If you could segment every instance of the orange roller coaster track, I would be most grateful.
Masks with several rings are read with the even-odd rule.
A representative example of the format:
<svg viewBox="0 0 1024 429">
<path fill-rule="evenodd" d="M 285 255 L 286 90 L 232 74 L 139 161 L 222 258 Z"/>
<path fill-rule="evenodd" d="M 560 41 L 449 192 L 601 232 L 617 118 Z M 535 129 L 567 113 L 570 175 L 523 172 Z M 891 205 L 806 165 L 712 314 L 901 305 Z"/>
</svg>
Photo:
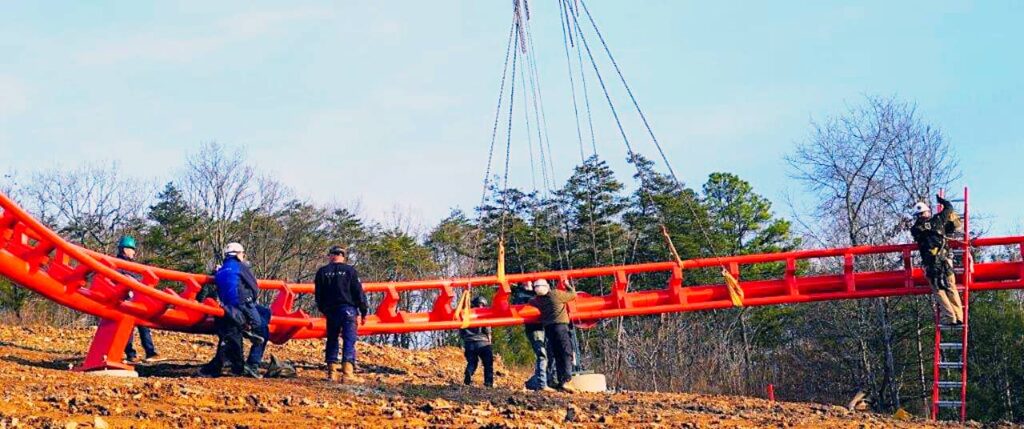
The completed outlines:
<svg viewBox="0 0 1024 429">
<path fill-rule="evenodd" d="M 921 269 L 914 265 L 915 246 L 908 244 L 813 250 L 603 267 L 506 275 L 503 281 L 494 276 L 364 284 L 367 293 L 383 295 L 377 309 L 358 330 L 361 335 L 455 329 L 462 327 L 521 325 L 538 317 L 537 309 L 509 304 L 510 284 L 547 278 L 559 284 L 589 278 L 611 279 L 610 293 L 603 296 L 582 296 L 569 306 L 572 319 L 582 324 L 615 317 L 729 308 L 733 306 L 726 284 L 684 285 L 688 271 L 725 267 L 742 283 L 744 307 L 849 299 L 928 294 L 931 290 Z M 185 273 L 121 260 L 77 246 L 65 240 L 4 195 L 0 193 L 0 275 L 57 303 L 101 319 L 99 330 L 80 370 L 127 368 L 121 361 L 128 336 L 136 325 L 166 330 L 212 334 L 212 318 L 222 315 L 222 309 L 211 298 L 199 303 L 195 299 L 209 275 Z M 277 292 L 272 304 L 271 341 L 281 344 L 291 339 L 322 338 L 325 334 L 325 320 L 292 308 L 298 295 L 313 293 L 312 284 L 293 284 L 277 280 L 260 280 L 259 288 Z M 1024 236 L 974 239 L 975 249 L 1013 245 L 1019 249 L 1006 259 L 972 263 L 972 291 L 1024 288 L 1024 264 L 1018 259 L 1024 246 Z M 472 310 L 467 319 L 452 305 L 459 292 L 481 287 L 496 289 L 492 307 Z M 431 311 L 408 312 L 398 309 L 403 293 L 435 289 L 437 296 Z M 743 281 L 743 268 L 770 262 L 785 268 L 781 277 L 767 280 Z M 841 274 L 800 274 L 798 266 L 822 258 L 843 261 Z M 857 259 L 879 254 L 903 263 L 901 268 L 887 271 L 862 271 Z M 639 291 L 630 289 L 630 276 L 658 273 L 668 280 L 663 288 Z M 140 274 L 140 282 L 118 271 Z"/>
</svg>

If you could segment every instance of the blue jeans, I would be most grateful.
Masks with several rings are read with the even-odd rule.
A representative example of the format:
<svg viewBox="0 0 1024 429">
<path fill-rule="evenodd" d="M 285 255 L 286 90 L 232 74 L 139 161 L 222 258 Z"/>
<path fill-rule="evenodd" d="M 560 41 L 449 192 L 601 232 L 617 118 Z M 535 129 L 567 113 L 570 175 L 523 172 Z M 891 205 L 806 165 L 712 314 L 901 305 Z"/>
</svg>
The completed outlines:
<svg viewBox="0 0 1024 429">
<path fill-rule="evenodd" d="M 538 390 L 547 385 L 548 360 L 546 347 L 545 334 L 543 329 L 536 329 L 532 330 L 528 329 L 526 333 L 529 340 L 535 356 L 535 367 L 533 376 L 528 381 L 526 387 L 531 389 Z"/>
<path fill-rule="evenodd" d="M 342 362 L 356 363 L 356 349 L 358 316 L 359 312 L 355 307 L 347 305 L 343 305 L 325 313 L 326 323 L 326 339 L 325 360 L 328 364 L 338 362 L 339 344 L 339 333 L 342 337 L 343 341 Z"/>
<path fill-rule="evenodd" d="M 258 367 L 262 361 L 263 356 L 269 339 L 269 323 L 271 316 L 270 308 L 258 305 L 254 305 L 254 316 L 258 316 L 258 321 L 254 320 L 250 321 L 251 325 L 251 331 L 265 340 L 261 343 L 254 343 L 251 347 L 247 357 L 246 364 L 253 367 Z"/>
<path fill-rule="evenodd" d="M 137 328 L 143 349 L 147 358 L 155 356 L 158 354 L 153 343 L 150 329 L 145 327 L 139 326 Z M 134 338 L 134 333 L 130 335 L 130 336 L 124 352 L 127 359 L 132 360 L 137 356 L 137 354 L 133 346 Z"/>
<path fill-rule="evenodd" d="M 243 361 L 243 341 L 242 330 L 247 327 L 238 325 L 238 320 L 244 320 L 250 331 L 266 339 L 270 335 L 268 326 L 271 313 L 269 308 L 250 303 L 246 303 L 238 307 L 223 306 L 226 312 L 225 317 L 215 318 L 215 325 L 219 339 L 218 347 L 215 356 L 205 368 L 210 373 L 219 374 L 225 362 L 229 364 L 233 373 L 241 374 L 243 365 L 258 367 L 261 362 L 266 346 L 266 342 L 252 344 L 247 358 Z M 232 318 L 231 314 L 244 316 Z"/>
</svg>

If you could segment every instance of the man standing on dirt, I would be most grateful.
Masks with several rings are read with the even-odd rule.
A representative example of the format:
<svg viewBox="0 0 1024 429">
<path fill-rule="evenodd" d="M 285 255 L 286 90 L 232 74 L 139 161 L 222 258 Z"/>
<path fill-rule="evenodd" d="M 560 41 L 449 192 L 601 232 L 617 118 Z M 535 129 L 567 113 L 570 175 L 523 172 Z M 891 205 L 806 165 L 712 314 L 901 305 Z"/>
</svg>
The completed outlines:
<svg viewBox="0 0 1024 429">
<path fill-rule="evenodd" d="M 145 356 L 144 362 L 151 363 L 164 361 L 157 351 L 153 342 L 150 329 L 139 325 L 137 328 Z M 137 249 L 137 243 L 134 237 L 126 235 L 120 238 L 117 251 L 116 257 L 123 260 L 130 261 L 135 261 Z M 134 337 L 132 333 L 124 350 L 126 362 L 137 362 L 138 357 L 133 345 Z M 127 270 L 119 270 L 120 273 L 141 281 L 142 277 L 138 274 Z M 133 293 L 129 291 L 129 299 Z"/>
<path fill-rule="evenodd" d="M 548 374 L 550 367 L 546 348 L 547 348 L 543 324 L 539 320 L 532 323 L 528 323 L 524 325 L 526 336 L 530 342 L 535 358 L 535 362 L 534 373 L 529 380 L 525 383 L 525 387 L 530 390 L 553 391 L 548 385 Z M 525 283 L 513 287 L 510 303 L 514 305 L 528 304 L 530 300 L 536 296 L 532 282 L 524 282 Z"/>
<path fill-rule="evenodd" d="M 315 300 L 319 311 L 326 317 L 326 336 L 325 359 L 327 367 L 327 380 L 336 382 L 339 378 L 346 383 L 356 383 L 364 381 L 355 374 L 357 331 L 358 325 L 365 323 L 368 307 L 367 299 L 355 268 L 347 264 L 347 251 L 339 246 L 332 246 L 328 252 L 329 263 L 318 270 L 315 276 Z M 339 335 L 343 336 L 342 366 L 340 375 L 338 362 L 339 346 Z"/>
<path fill-rule="evenodd" d="M 946 234 L 954 231 L 960 227 L 959 220 L 951 203 L 937 194 L 936 199 L 942 206 L 942 211 L 933 215 L 930 206 L 924 202 L 918 202 L 915 206 L 915 222 L 911 229 L 911 234 L 919 247 L 919 251 L 925 270 L 926 275 L 930 282 L 936 299 L 940 304 L 940 308 L 947 323 L 955 325 L 963 323 L 962 303 L 956 286 L 952 260 L 947 242 Z"/>
<path fill-rule="evenodd" d="M 217 294 L 225 316 L 216 319 L 215 324 L 219 339 L 218 350 L 213 360 L 200 370 L 200 374 L 206 376 L 219 376 L 224 360 L 228 361 L 234 374 L 260 379 L 259 368 L 269 334 L 269 310 L 257 304 L 258 288 L 257 281 L 250 268 L 245 262 L 245 248 L 239 243 L 229 243 L 224 250 L 224 261 L 213 277 L 217 286 Z M 243 361 L 243 336 L 253 342 L 248 358 Z"/>
<path fill-rule="evenodd" d="M 571 284 L 567 284 L 569 291 L 553 290 L 545 279 L 535 281 L 533 287 L 537 296 L 530 300 L 528 304 L 539 309 L 541 314 L 539 320 L 543 324 L 546 338 L 556 364 L 558 378 L 557 387 L 562 390 L 571 393 L 577 391 L 571 382 L 572 376 L 571 369 L 574 352 L 569 327 L 568 303 L 576 299 L 576 293 Z"/>
<path fill-rule="evenodd" d="M 489 388 L 494 388 L 494 381 L 492 339 L 491 327 L 461 328 L 459 334 L 464 346 L 464 353 L 467 363 L 464 379 L 464 385 L 472 385 L 472 378 L 479 364 L 483 362 L 484 378 L 484 385 Z M 478 296 L 472 299 L 472 308 L 484 308 L 489 304 L 483 296 Z"/>
</svg>

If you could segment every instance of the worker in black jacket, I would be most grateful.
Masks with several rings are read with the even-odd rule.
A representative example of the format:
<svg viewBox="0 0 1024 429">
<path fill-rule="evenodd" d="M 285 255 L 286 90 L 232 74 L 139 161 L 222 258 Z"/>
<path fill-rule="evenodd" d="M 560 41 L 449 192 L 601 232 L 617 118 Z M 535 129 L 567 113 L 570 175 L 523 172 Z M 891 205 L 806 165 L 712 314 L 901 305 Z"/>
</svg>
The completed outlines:
<svg viewBox="0 0 1024 429">
<path fill-rule="evenodd" d="M 471 385 L 473 376 L 480 362 L 483 362 L 484 374 L 484 386 L 489 387 L 494 387 L 492 339 L 491 327 L 461 328 L 459 332 L 464 348 L 464 352 L 467 362 L 464 381 L 465 385 Z M 488 304 L 486 298 L 477 295 L 471 302 L 472 308 L 485 308 Z"/>
<path fill-rule="evenodd" d="M 963 324 L 963 313 L 961 300 L 956 286 L 952 260 L 946 234 L 957 229 L 956 223 L 958 219 L 951 203 L 938 195 L 937 200 L 942 206 L 942 210 L 933 216 L 931 209 L 927 203 L 920 202 L 915 205 L 915 221 L 911 229 L 911 233 L 918 246 L 925 272 L 944 317 L 949 324 Z"/>
<path fill-rule="evenodd" d="M 338 381 L 339 377 L 338 352 L 339 334 L 343 337 L 342 369 L 341 380 L 347 383 L 357 383 L 364 380 L 354 374 L 356 357 L 357 326 L 364 323 L 368 310 L 367 299 L 355 268 L 347 264 L 347 251 L 339 246 L 332 246 L 328 252 L 329 263 L 318 270 L 315 276 L 315 298 L 318 310 L 326 317 L 326 340 L 325 359 L 327 366 L 327 380 Z"/>
</svg>

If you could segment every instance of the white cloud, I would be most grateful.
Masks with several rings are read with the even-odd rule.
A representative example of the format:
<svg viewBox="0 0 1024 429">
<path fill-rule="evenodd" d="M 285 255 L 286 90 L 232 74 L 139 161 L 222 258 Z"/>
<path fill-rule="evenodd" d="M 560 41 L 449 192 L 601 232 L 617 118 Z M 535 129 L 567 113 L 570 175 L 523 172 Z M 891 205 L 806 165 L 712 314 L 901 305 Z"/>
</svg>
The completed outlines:
<svg viewBox="0 0 1024 429">
<path fill-rule="evenodd" d="M 215 52 L 231 45 L 283 32 L 290 28 L 295 28 L 308 21 L 330 17 L 333 13 L 332 9 L 307 7 L 275 10 L 249 11 L 226 17 L 204 27 L 194 28 L 186 34 L 144 33 L 108 41 L 79 53 L 75 57 L 77 61 L 85 65 L 106 65 L 126 61 L 188 62 Z"/>
<path fill-rule="evenodd" d="M 0 74 L 0 118 L 15 115 L 25 111 L 29 105 L 28 90 L 26 86 L 17 79 L 11 76 Z"/>
</svg>

